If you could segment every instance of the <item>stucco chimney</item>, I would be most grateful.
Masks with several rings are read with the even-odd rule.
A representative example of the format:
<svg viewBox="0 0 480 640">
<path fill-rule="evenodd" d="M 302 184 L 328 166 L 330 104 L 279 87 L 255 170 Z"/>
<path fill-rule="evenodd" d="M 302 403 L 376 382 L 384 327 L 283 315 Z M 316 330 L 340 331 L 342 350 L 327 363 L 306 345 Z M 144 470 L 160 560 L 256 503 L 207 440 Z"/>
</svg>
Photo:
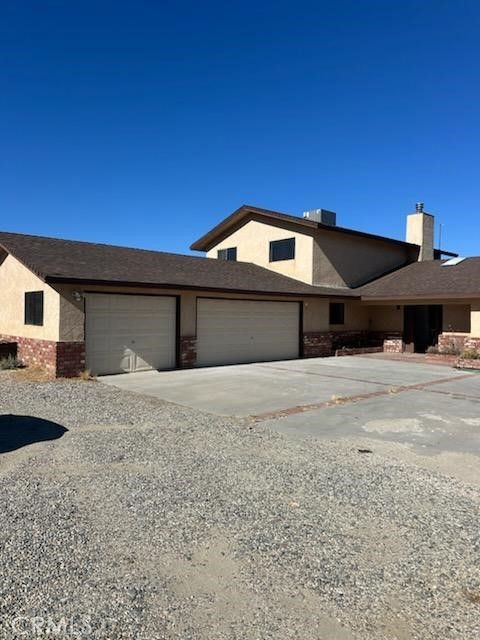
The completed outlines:
<svg viewBox="0 0 480 640">
<path fill-rule="evenodd" d="M 406 241 L 420 246 L 418 261 L 434 260 L 434 216 L 428 213 L 424 212 L 424 205 L 421 201 L 416 204 L 416 212 L 407 216 Z"/>
</svg>

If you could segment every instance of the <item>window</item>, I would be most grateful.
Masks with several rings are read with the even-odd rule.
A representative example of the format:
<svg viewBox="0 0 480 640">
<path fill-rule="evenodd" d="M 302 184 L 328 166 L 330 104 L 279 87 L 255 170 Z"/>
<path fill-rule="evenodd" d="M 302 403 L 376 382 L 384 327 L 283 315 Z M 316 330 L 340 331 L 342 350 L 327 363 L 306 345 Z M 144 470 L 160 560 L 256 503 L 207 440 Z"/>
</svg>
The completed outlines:
<svg viewBox="0 0 480 640">
<path fill-rule="evenodd" d="M 42 290 L 37 292 L 25 292 L 25 306 L 24 323 L 27 325 L 43 326 L 44 304 L 44 294 Z"/>
<path fill-rule="evenodd" d="M 237 248 L 235 247 L 225 249 L 221 249 L 217 251 L 217 258 L 223 260 L 232 261 L 236 261 L 237 259 Z"/>
<path fill-rule="evenodd" d="M 270 262 L 286 260 L 290 260 L 295 258 L 295 238 L 290 238 L 282 240 L 275 241 L 271 241 L 270 244 L 269 260 Z"/>
<path fill-rule="evenodd" d="M 330 325 L 343 325 L 345 320 L 345 307 L 344 303 L 330 303 Z"/>
</svg>

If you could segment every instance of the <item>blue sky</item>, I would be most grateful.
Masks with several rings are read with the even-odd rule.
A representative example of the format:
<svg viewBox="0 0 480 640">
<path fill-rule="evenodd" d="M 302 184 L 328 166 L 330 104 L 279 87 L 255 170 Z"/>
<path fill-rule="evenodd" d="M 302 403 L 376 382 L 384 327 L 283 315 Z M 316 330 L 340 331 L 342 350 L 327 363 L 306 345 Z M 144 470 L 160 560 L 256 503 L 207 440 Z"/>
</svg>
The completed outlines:
<svg viewBox="0 0 480 640">
<path fill-rule="evenodd" d="M 295 214 L 309 208 L 323 207 L 337 211 L 339 225 L 404 238 L 405 215 L 421 199 L 443 225 L 443 246 L 467 255 L 480 254 L 480 113 L 480 4 L 476 1 L 346 0 L 307 2 L 168 2 L 152 1 L 81 2 L 4 0 L 0 10 L 0 229 L 185 252 L 191 242 L 244 202 Z"/>
</svg>

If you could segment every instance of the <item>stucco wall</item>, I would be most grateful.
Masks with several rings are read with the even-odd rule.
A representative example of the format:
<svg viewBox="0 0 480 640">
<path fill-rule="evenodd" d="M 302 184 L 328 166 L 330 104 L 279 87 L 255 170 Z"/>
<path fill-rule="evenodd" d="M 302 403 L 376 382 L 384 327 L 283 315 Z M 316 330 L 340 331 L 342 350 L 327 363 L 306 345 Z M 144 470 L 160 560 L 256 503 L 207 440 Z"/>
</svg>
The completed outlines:
<svg viewBox="0 0 480 640">
<path fill-rule="evenodd" d="M 320 230 L 316 233 L 313 250 L 313 284 L 318 285 L 349 286 L 354 287 L 362 284 L 406 263 L 415 260 L 415 251 L 401 245 L 397 245 L 382 241 L 330 231 Z"/>
<path fill-rule="evenodd" d="M 471 325 L 470 332 L 472 336 L 476 337 L 480 337 L 480 302 L 476 302 L 471 305 Z"/>
<path fill-rule="evenodd" d="M 404 315 L 403 306 L 398 305 L 378 305 L 374 306 L 368 306 L 364 308 L 368 311 L 369 324 L 369 328 L 374 331 L 386 331 L 399 332 L 403 331 L 404 326 Z"/>
<path fill-rule="evenodd" d="M 329 301 L 325 299 L 311 299 L 304 302 L 304 331 L 309 332 L 316 332 L 329 331 L 330 328 L 329 323 Z"/>
<path fill-rule="evenodd" d="M 296 279 L 311 284 L 313 275 L 313 238 L 309 235 L 296 232 L 290 229 L 263 223 L 252 219 L 243 226 L 224 239 L 206 253 L 208 258 L 217 258 L 218 250 L 237 246 L 237 261 L 251 262 L 270 269 L 276 272 Z M 295 238 L 295 260 L 269 262 L 269 242 L 277 240 L 292 238 Z"/>
<path fill-rule="evenodd" d="M 443 332 L 449 332 L 470 333 L 470 305 L 443 305 Z"/>
<path fill-rule="evenodd" d="M 84 301 L 75 301 L 73 297 L 73 291 L 86 292 L 132 293 L 136 294 L 181 296 L 180 315 L 180 336 L 196 336 L 196 297 L 215 297 L 235 299 L 279 300 L 304 302 L 303 313 L 304 331 L 326 331 L 330 330 L 329 321 L 329 303 L 328 299 L 256 295 L 250 294 L 231 294 L 220 292 L 185 291 L 172 289 L 150 288 L 120 287 L 89 286 L 84 288 L 72 285 L 60 285 L 55 288 L 62 296 L 62 302 L 60 306 L 60 339 L 67 341 L 80 341 L 84 339 Z M 342 330 L 344 326 L 333 327 Z"/>
<path fill-rule="evenodd" d="M 349 301 L 345 303 L 345 315 L 344 319 L 345 321 L 343 325 L 330 325 L 330 329 L 333 331 L 340 331 L 344 330 L 348 331 L 359 330 L 365 330 L 369 329 L 368 318 L 368 310 L 361 305 L 359 301 Z"/>
<path fill-rule="evenodd" d="M 0 259 L 0 334 L 45 340 L 59 341 L 59 327 L 60 297 L 57 292 L 41 280 L 12 256 L 8 255 Z M 44 291 L 44 326 L 24 325 L 24 293 L 34 291 Z"/>
</svg>

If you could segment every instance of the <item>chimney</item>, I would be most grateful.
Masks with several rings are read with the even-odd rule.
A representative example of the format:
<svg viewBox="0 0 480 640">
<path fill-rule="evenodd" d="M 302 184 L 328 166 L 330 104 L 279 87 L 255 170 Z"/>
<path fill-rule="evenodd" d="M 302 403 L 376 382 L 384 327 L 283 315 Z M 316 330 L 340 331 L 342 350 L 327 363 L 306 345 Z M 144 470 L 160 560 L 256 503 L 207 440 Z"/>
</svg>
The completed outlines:
<svg viewBox="0 0 480 640">
<path fill-rule="evenodd" d="M 420 247 L 418 261 L 434 260 L 434 216 L 424 211 L 424 203 L 417 201 L 415 213 L 412 213 L 407 216 L 406 239 L 408 243 L 419 245 Z"/>
</svg>

